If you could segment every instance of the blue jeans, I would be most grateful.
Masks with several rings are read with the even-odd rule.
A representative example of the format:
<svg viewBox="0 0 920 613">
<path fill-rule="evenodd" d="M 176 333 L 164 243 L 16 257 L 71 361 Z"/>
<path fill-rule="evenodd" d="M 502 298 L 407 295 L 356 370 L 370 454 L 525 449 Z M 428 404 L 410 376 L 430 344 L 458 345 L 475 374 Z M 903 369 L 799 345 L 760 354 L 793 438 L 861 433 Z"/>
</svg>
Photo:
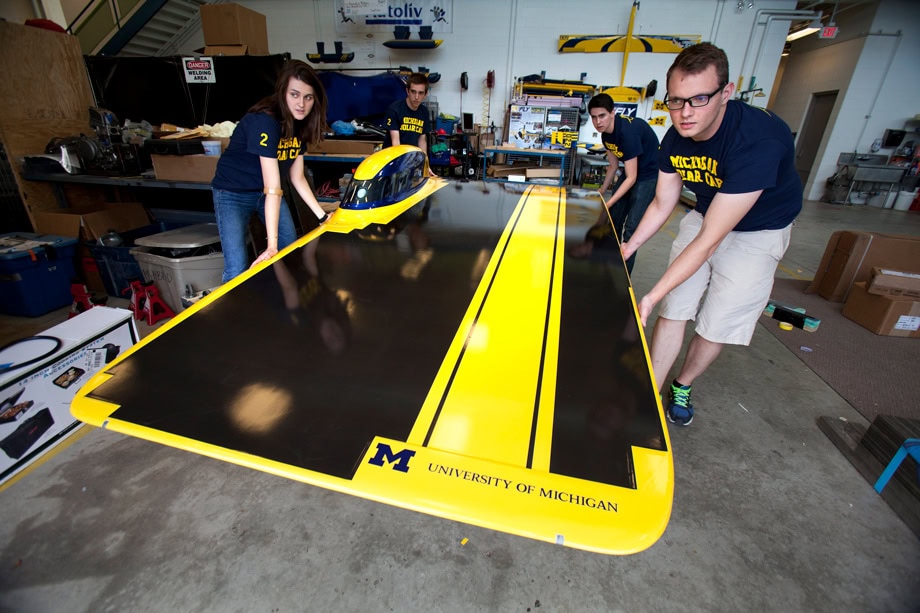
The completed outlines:
<svg viewBox="0 0 920 613">
<path fill-rule="evenodd" d="M 254 212 L 265 224 L 264 194 L 260 192 L 239 192 L 212 188 L 215 212 L 224 258 L 224 269 L 221 282 L 227 282 L 245 271 L 250 266 L 249 255 L 246 243 L 249 220 Z M 278 249 L 281 250 L 296 240 L 296 234 L 291 213 L 283 196 L 279 216 L 278 239 Z"/>
<path fill-rule="evenodd" d="M 654 198 L 657 184 L 657 178 L 649 180 L 637 182 L 620 202 L 614 205 L 611 215 L 614 226 L 622 242 L 628 241 L 638 226 L 648 206 Z M 626 263 L 627 270 L 631 273 L 635 262 L 636 254 L 634 253 Z"/>
</svg>

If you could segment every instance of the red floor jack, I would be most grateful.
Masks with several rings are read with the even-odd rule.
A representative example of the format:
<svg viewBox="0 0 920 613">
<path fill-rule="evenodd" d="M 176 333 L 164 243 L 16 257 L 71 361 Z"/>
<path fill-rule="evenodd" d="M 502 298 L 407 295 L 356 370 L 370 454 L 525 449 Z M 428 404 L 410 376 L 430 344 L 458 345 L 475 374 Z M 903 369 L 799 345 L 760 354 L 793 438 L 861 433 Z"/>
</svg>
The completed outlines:
<svg viewBox="0 0 920 613">
<path fill-rule="evenodd" d="M 147 324 L 151 326 L 159 320 L 174 317 L 175 313 L 172 310 L 160 297 L 154 282 L 143 283 L 145 299 L 143 309 L 146 314 Z"/>
<path fill-rule="evenodd" d="M 85 284 L 77 282 L 71 282 L 71 293 L 74 299 L 71 308 L 68 319 L 80 314 L 98 305 L 105 305 L 109 296 L 100 296 L 89 292 Z"/>
<path fill-rule="evenodd" d="M 124 295 L 130 293 L 130 307 L 136 320 L 140 320 L 145 318 L 144 307 L 146 294 L 142 282 L 138 279 L 133 279 L 129 281 L 129 286 L 120 292 Z"/>
</svg>

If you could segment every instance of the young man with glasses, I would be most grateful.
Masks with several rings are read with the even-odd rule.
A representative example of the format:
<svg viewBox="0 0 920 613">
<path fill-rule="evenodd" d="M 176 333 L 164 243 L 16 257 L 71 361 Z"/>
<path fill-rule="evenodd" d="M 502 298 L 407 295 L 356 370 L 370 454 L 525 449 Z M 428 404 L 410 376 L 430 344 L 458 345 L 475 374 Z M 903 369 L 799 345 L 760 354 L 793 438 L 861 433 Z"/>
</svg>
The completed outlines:
<svg viewBox="0 0 920 613">
<path fill-rule="evenodd" d="M 776 267 L 788 247 L 792 222 L 802 208 L 802 186 L 794 165 L 794 142 L 789 127 L 773 113 L 731 99 L 735 85 L 728 80 L 728 60 L 723 50 L 704 42 L 681 51 L 668 72 L 666 103 L 673 123 L 662 140 L 659 153 L 659 178 L 655 197 L 631 239 L 622 245 L 623 258 L 629 257 L 667 222 L 684 185 L 696 194 L 697 205 L 681 220 L 679 233 L 672 246 L 669 267 L 638 307 L 643 326 L 657 303 L 661 302 L 651 344 L 652 365 L 659 386 L 663 387 L 682 346 L 687 320 L 696 320 L 696 329 L 678 374 L 669 387 L 667 418 L 673 423 L 685 426 L 692 422 L 695 413 L 690 401 L 691 385 L 712 364 L 725 344 L 749 345 L 757 321 L 770 296 Z"/>
</svg>

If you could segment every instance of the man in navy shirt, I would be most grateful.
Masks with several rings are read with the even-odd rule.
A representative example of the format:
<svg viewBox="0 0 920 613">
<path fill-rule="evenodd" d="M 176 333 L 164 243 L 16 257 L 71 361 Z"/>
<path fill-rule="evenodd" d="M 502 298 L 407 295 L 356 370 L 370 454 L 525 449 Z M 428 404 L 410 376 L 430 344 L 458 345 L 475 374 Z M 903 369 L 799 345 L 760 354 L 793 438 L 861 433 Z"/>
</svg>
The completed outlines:
<svg viewBox="0 0 920 613">
<path fill-rule="evenodd" d="M 631 239 L 622 245 L 623 257 L 629 257 L 665 224 L 679 199 L 682 185 L 696 193 L 697 206 L 684 217 L 672 247 L 669 266 L 660 280 L 638 304 L 639 314 L 644 325 L 656 304 L 661 303 L 651 345 L 651 358 L 658 385 L 663 387 L 682 346 L 686 321 L 696 320 L 696 329 L 679 372 L 670 386 L 667 416 L 672 423 L 689 426 L 695 414 L 690 399 L 691 385 L 717 357 L 725 344 L 749 345 L 757 321 L 771 294 L 775 270 L 789 243 L 792 223 L 802 208 L 802 186 L 794 165 L 794 141 L 788 126 L 773 113 L 731 99 L 735 87 L 728 79 L 728 59 L 722 50 L 707 42 L 682 50 L 668 72 L 666 102 L 673 124 L 662 140 L 659 153 L 659 175 L 656 195 Z"/>
<path fill-rule="evenodd" d="M 644 120 L 614 113 L 614 103 L 610 95 L 601 93 L 595 96 L 588 102 L 588 110 L 595 128 L 600 132 L 602 142 L 607 152 L 608 168 L 600 190 L 603 195 L 611 186 L 621 162 L 624 169 L 623 176 L 616 185 L 612 196 L 604 203 L 610 213 L 614 228 L 622 241 L 628 241 L 641 220 L 648 205 L 654 198 L 658 175 L 657 157 L 659 144 L 656 134 Z M 635 253 L 626 260 L 627 270 L 631 273 L 635 262 Z M 604 212 L 601 222 L 606 225 L 607 220 Z"/>
<path fill-rule="evenodd" d="M 430 118 L 428 108 L 422 103 L 428 94 L 429 86 L 427 77 L 420 73 L 413 73 L 406 79 L 407 98 L 392 103 L 386 112 L 385 127 L 388 133 L 383 146 L 388 147 L 402 144 L 415 145 L 427 154 L 427 134 L 430 130 Z"/>
</svg>

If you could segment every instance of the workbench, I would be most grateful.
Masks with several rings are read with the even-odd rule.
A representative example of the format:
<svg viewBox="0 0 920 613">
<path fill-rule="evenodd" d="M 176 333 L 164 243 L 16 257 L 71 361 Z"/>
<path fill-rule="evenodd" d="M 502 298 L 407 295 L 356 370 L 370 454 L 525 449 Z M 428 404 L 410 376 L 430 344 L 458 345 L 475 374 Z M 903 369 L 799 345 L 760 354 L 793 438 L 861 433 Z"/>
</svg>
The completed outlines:
<svg viewBox="0 0 920 613">
<path fill-rule="evenodd" d="M 211 188 L 210 182 L 179 181 L 158 179 L 152 175 L 152 170 L 148 174 L 136 176 L 113 176 L 82 174 L 70 174 L 63 172 L 22 172 L 23 178 L 30 181 L 43 182 L 51 184 L 59 208 L 70 208 L 74 205 L 68 198 L 65 185 L 92 185 L 111 189 L 116 192 L 115 196 L 105 196 L 109 200 L 121 200 L 116 191 L 123 188 L 162 189 L 181 190 L 188 193 L 184 196 L 173 195 L 169 196 L 170 208 L 201 210 L 211 210 L 209 193 L 204 199 L 199 192 L 210 192 Z M 351 171 L 359 165 L 367 156 L 358 154 L 309 154 L 303 156 L 306 166 L 315 168 L 315 190 L 333 175 L 341 176 L 344 172 L 338 173 L 339 168 Z M 334 165 L 335 170 L 331 172 L 318 172 L 323 165 Z M 322 201 L 333 201 L 337 199 L 317 197 Z M 127 199 L 136 201 L 135 196 Z M 153 208 L 160 208 L 158 203 Z"/>
<path fill-rule="evenodd" d="M 488 166 L 492 155 L 503 154 L 513 159 L 537 158 L 539 167 L 544 168 L 544 162 L 559 163 L 558 177 L 554 176 L 555 184 L 560 187 L 566 185 L 566 168 L 570 152 L 566 150 L 528 149 L 522 149 L 511 147 L 494 147 L 483 149 L 483 180 L 494 182 L 510 182 L 505 177 L 488 177 Z M 534 183 L 534 181 L 525 179 L 524 183 Z M 522 168 L 522 173 L 526 173 L 526 168 Z M 546 184 L 541 181 L 537 183 Z"/>
<path fill-rule="evenodd" d="M 846 178 L 847 191 L 843 203 L 851 203 L 851 196 L 854 190 L 858 192 L 879 192 L 883 190 L 887 193 L 883 202 L 888 202 L 891 192 L 897 190 L 906 172 L 905 168 L 886 164 L 887 156 L 873 155 L 859 156 L 855 153 L 842 153 L 838 158 L 838 173 L 844 173 L 840 175 Z"/>
</svg>

